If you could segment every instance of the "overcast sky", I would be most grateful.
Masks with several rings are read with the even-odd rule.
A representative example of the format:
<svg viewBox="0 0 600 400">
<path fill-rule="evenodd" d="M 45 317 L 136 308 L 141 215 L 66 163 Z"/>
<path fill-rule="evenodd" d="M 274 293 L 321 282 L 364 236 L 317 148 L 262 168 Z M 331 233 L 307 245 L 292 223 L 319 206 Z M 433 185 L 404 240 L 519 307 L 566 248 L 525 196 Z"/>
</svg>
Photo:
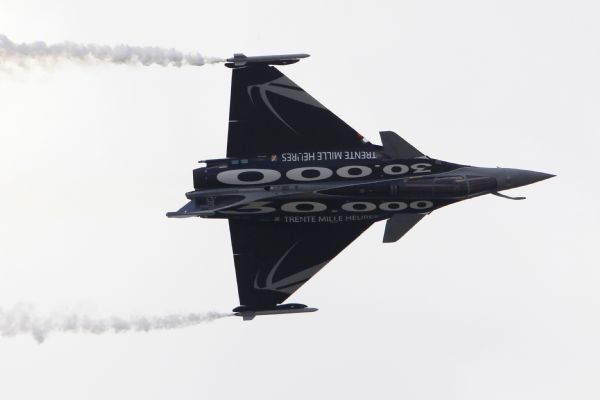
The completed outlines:
<svg viewBox="0 0 600 400">
<path fill-rule="evenodd" d="M 45 41 L 164 46 L 223 58 L 241 50 L 249 55 L 306 52 L 312 57 L 281 70 L 371 141 L 378 143 L 378 130 L 393 130 L 431 157 L 465 164 L 529 169 L 556 174 L 556 178 L 507 193 L 528 197 L 519 203 L 488 195 L 445 208 L 427 217 L 398 243 L 382 245 L 384 223 L 374 225 L 289 300 L 320 308 L 318 313 L 258 318 L 248 323 L 232 317 L 190 328 L 171 331 L 94 335 L 57 333 L 40 345 L 31 336 L 0 338 L 0 399 L 305 399 L 309 398 L 504 399 L 600 399 L 600 301 L 598 149 L 600 145 L 600 7 L 596 1 L 306 1 L 290 3 L 278 1 L 57 1 L 0 0 L 0 32 L 16 42 Z M 75 311 L 98 316 L 228 311 L 238 303 L 227 222 L 222 220 L 166 219 L 165 213 L 183 206 L 197 160 L 225 155 L 231 71 L 220 65 L 197 67 L 140 67 L 65 63 L 46 68 L 14 69 L 0 64 L 0 308 L 7 310 L 24 301 L 43 313 Z"/>
</svg>

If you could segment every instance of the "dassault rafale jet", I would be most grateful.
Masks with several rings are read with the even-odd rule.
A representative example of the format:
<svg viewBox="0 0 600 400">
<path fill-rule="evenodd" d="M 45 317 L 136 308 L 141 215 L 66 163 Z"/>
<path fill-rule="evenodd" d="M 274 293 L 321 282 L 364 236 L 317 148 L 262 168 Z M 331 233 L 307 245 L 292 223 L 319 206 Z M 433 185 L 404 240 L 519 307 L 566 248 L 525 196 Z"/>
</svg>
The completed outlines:
<svg viewBox="0 0 600 400">
<path fill-rule="evenodd" d="M 226 158 L 200 161 L 206 165 L 193 171 L 194 190 L 185 194 L 189 202 L 177 211 L 167 213 L 168 217 L 225 218 L 229 224 L 240 305 L 232 311 L 246 320 L 259 315 L 317 311 L 302 304 L 281 304 L 376 221 L 386 220 L 383 243 L 396 242 L 424 217 L 435 210 L 453 203 L 487 194 L 516 199 L 498 192 L 550 178 L 555 175 L 519 169 L 473 167 L 430 158 L 392 131 L 380 132 L 382 146 L 372 144 L 272 65 L 285 65 L 297 62 L 308 54 L 249 57 L 236 53 L 225 65 L 232 69 L 231 95 Z"/>
</svg>

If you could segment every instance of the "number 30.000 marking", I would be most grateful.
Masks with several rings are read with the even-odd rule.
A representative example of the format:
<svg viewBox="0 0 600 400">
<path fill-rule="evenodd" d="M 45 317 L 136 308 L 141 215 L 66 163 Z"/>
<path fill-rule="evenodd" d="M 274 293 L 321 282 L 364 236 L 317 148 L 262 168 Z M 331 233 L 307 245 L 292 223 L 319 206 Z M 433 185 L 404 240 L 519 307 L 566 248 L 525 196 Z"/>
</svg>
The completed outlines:
<svg viewBox="0 0 600 400">
<path fill-rule="evenodd" d="M 383 211 L 400 211 L 409 208 L 415 210 L 424 210 L 433 207 L 433 203 L 430 201 L 421 200 L 408 203 L 396 201 L 382 203 L 378 206 L 376 204 L 368 202 L 350 202 L 342 205 L 343 210 L 351 212 L 370 212 L 377 208 Z M 295 201 L 282 204 L 281 211 L 293 213 L 313 213 L 326 211 L 327 207 L 325 204 L 319 202 L 303 201 Z M 278 211 L 273 207 L 266 206 L 272 202 L 268 201 L 255 201 L 242 206 L 234 210 L 229 210 L 221 211 L 221 213 L 238 215 L 249 214 L 261 214 Z"/>
</svg>

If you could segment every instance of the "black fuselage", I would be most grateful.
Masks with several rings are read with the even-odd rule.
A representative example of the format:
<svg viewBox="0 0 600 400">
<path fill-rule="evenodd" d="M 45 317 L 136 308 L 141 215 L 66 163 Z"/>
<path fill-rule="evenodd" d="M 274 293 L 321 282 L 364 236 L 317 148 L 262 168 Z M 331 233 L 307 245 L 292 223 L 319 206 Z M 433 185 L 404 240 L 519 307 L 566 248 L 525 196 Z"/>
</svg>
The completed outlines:
<svg viewBox="0 0 600 400">
<path fill-rule="evenodd" d="M 380 151 L 358 152 L 341 151 L 337 152 L 323 152 L 287 153 L 252 159 L 222 159 L 206 161 L 207 166 L 194 170 L 194 191 L 185 194 L 192 202 L 182 216 L 192 214 L 208 218 L 223 218 L 288 223 L 333 223 L 374 221 L 387 218 L 396 213 L 427 213 L 449 204 L 497 190 L 497 182 L 494 177 L 478 172 L 476 168 L 423 157 L 418 159 L 391 159 Z"/>
</svg>

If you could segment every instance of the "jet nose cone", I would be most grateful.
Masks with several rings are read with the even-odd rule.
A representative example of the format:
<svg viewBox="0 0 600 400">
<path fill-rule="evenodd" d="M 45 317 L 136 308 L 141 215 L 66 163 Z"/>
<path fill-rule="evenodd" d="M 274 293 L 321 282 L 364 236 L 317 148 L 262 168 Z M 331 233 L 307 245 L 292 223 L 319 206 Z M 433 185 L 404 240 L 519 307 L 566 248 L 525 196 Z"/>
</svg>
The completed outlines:
<svg viewBox="0 0 600 400">
<path fill-rule="evenodd" d="M 498 190 L 504 190 L 531 184 L 537 182 L 556 176 L 551 174 L 527 170 L 511 169 L 501 169 L 502 173 L 495 175 L 498 182 Z"/>
</svg>

